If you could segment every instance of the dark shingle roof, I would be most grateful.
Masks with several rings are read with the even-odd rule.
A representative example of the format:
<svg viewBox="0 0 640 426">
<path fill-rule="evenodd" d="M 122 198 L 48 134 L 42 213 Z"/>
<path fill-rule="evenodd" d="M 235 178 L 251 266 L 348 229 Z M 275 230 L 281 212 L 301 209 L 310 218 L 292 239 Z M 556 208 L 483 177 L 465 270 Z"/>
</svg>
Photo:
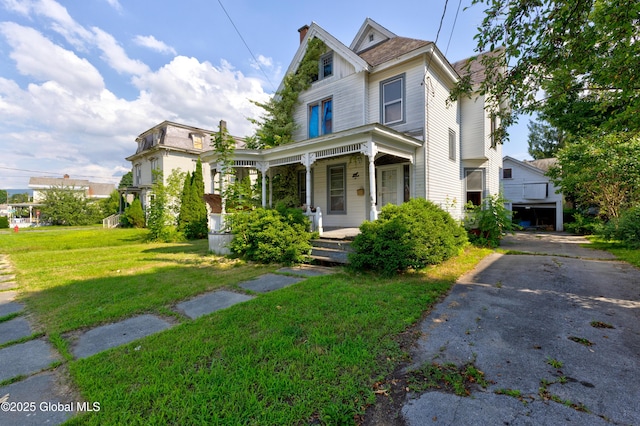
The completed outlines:
<svg viewBox="0 0 640 426">
<path fill-rule="evenodd" d="M 432 43 L 427 41 L 402 37 L 393 37 L 364 51 L 360 52 L 359 56 L 372 66 L 376 66 L 398 57 Z"/>
<path fill-rule="evenodd" d="M 503 49 L 497 49 L 492 52 L 485 52 L 473 57 L 467 58 L 456 62 L 452 64 L 453 67 L 458 74 L 462 77 L 470 73 L 471 83 L 474 86 L 479 84 L 486 79 L 485 71 L 485 67 L 482 63 L 482 58 L 487 55 L 500 55 L 503 53 Z M 467 71 L 467 65 L 471 65 Z"/>
</svg>

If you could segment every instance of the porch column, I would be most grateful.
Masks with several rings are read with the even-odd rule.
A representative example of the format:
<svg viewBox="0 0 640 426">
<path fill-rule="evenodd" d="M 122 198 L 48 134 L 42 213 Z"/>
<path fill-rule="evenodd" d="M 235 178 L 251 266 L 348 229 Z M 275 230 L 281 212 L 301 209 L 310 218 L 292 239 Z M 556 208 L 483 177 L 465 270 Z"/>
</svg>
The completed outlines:
<svg viewBox="0 0 640 426">
<path fill-rule="evenodd" d="M 370 220 L 373 221 L 377 219 L 378 215 L 376 205 L 377 201 L 376 186 L 375 162 L 375 157 L 377 153 L 377 148 L 376 144 L 372 140 L 362 144 L 361 147 L 361 151 L 364 155 L 368 157 L 369 163 L 369 186 L 370 208 Z"/>
<path fill-rule="evenodd" d="M 255 164 L 257 165 L 256 166 L 261 173 L 262 179 L 262 186 L 261 184 L 262 190 L 261 198 L 262 202 L 262 207 L 265 208 L 267 207 L 267 194 L 266 192 L 267 188 L 266 183 L 267 171 L 269 170 L 269 166 L 267 162 L 259 162 Z"/>
<path fill-rule="evenodd" d="M 311 184 L 312 186 L 311 173 L 311 166 L 315 161 L 316 157 L 314 153 L 306 153 L 302 155 L 302 160 L 305 166 L 306 170 L 306 212 L 311 214 L 311 197 L 312 191 Z"/>
<path fill-rule="evenodd" d="M 269 201 L 268 203 L 270 208 L 274 207 L 273 206 L 273 181 L 272 176 L 273 178 L 273 174 L 271 169 L 270 168 L 268 172 L 269 178 Z"/>
<path fill-rule="evenodd" d="M 225 183 L 226 175 L 226 168 L 220 168 L 220 180 L 219 185 L 220 183 L 221 205 L 221 227 L 224 223 L 224 216 L 226 213 L 226 181 Z M 216 168 L 217 169 L 221 166 L 218 164 Z"/>
</svg>

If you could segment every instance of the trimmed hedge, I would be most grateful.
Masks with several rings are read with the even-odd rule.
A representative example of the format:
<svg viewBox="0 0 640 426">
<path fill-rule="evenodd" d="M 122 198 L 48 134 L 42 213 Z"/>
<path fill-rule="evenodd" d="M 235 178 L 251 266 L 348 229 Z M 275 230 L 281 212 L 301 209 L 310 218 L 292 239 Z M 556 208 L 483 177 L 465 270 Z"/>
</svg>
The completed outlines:
<svg viewBox="0 0 640 426">
<path fill-rule="evenodd" d="M 283 263 L 288 264 L 304 262 L 309 258 L 311 247 L 310 240 L 312 234 L 308 231 L 309 227 L 308 220 L 299 209 L 281 209 L 275 210 L 258 208 L 249 212 L 238 212 L 227 217 L 227 223 L 234 237 L 229 247 L 233 253 L 237 254 L 246 259 L 263 263 Z"/>
<path fill-rule="evenodd" d="M 9 218 L 5 216 L 0 216 L 0 229 L 7 228 L 9 228 Z"/>
<path fill-rule="evenodd" d="M 432 264 L 438 264 L 451 257 L 457 255 L 468 242 L 465 229 L 445 211 L 433 203 L 424 199 L 417 198 L 398 206 L 388 205 L 383 207 L 379 217 L 376 221 L 363 223 L 360 227 L 361 232 L 352 243 L 355 252 L 350 255 L 350 266 L 357 270 L 375 270 L 387 276 L 410 269 L 420 269 Z"/>
</svg>

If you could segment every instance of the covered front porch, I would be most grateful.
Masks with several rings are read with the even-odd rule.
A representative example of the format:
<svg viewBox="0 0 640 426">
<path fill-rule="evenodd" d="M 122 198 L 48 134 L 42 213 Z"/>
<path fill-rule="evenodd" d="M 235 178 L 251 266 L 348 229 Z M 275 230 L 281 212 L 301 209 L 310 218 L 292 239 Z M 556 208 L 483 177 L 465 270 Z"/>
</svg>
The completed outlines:
<svg viewBox="0 0 640 426">
<path fill-rule="evenodd" d="M 273 182 L 283 166 L 293 166 L 296 173 L 287 177 L 295 180 L 297 201 L 312 219 L 317 230 L 322 233 L 324 227 L 333 228 L 357 228 L 364 220 L 375 220 L 382 205 L 390 203 L 399 204 L 413 196 L 413 183 L 415 174 L 416 150 L 423 145 L 421 141 L 378 124 L 371 124 L 299 142 L 261 150 L 238 149 L 234 151 L 232 167 L 256 170 L 261 177 L 261 203 L 263 207 L 271 207 L 275 204 Z M 202 157 L 209 163 L 212 171 L 224 174 L 223 165 L 218 163 L 217 153 L 210 151 Z M 219 179 L 219 193 L 224 193 L 225 179 Z M 226 213 L 223 200 L 222 216 Z"/>
</svg>

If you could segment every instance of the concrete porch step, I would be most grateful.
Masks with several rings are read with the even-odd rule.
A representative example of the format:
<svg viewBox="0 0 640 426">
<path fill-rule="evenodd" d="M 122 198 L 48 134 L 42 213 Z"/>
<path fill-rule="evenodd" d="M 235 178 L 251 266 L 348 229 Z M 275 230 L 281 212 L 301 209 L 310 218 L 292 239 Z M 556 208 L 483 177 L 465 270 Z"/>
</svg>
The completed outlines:
<svg viewBox="0 0 640 426">
<path fill-rule="evenodd" d="M 350 245 L 351 241 L 343 240 L 320 239 L 311 241 L 312 245 L 311 257 L 315 260 L 322 263 L 330 263 L 345 264 L 349 263 L 348 258 L 349 253 L 354 251 L 353 250 Z"/>
</svg>

